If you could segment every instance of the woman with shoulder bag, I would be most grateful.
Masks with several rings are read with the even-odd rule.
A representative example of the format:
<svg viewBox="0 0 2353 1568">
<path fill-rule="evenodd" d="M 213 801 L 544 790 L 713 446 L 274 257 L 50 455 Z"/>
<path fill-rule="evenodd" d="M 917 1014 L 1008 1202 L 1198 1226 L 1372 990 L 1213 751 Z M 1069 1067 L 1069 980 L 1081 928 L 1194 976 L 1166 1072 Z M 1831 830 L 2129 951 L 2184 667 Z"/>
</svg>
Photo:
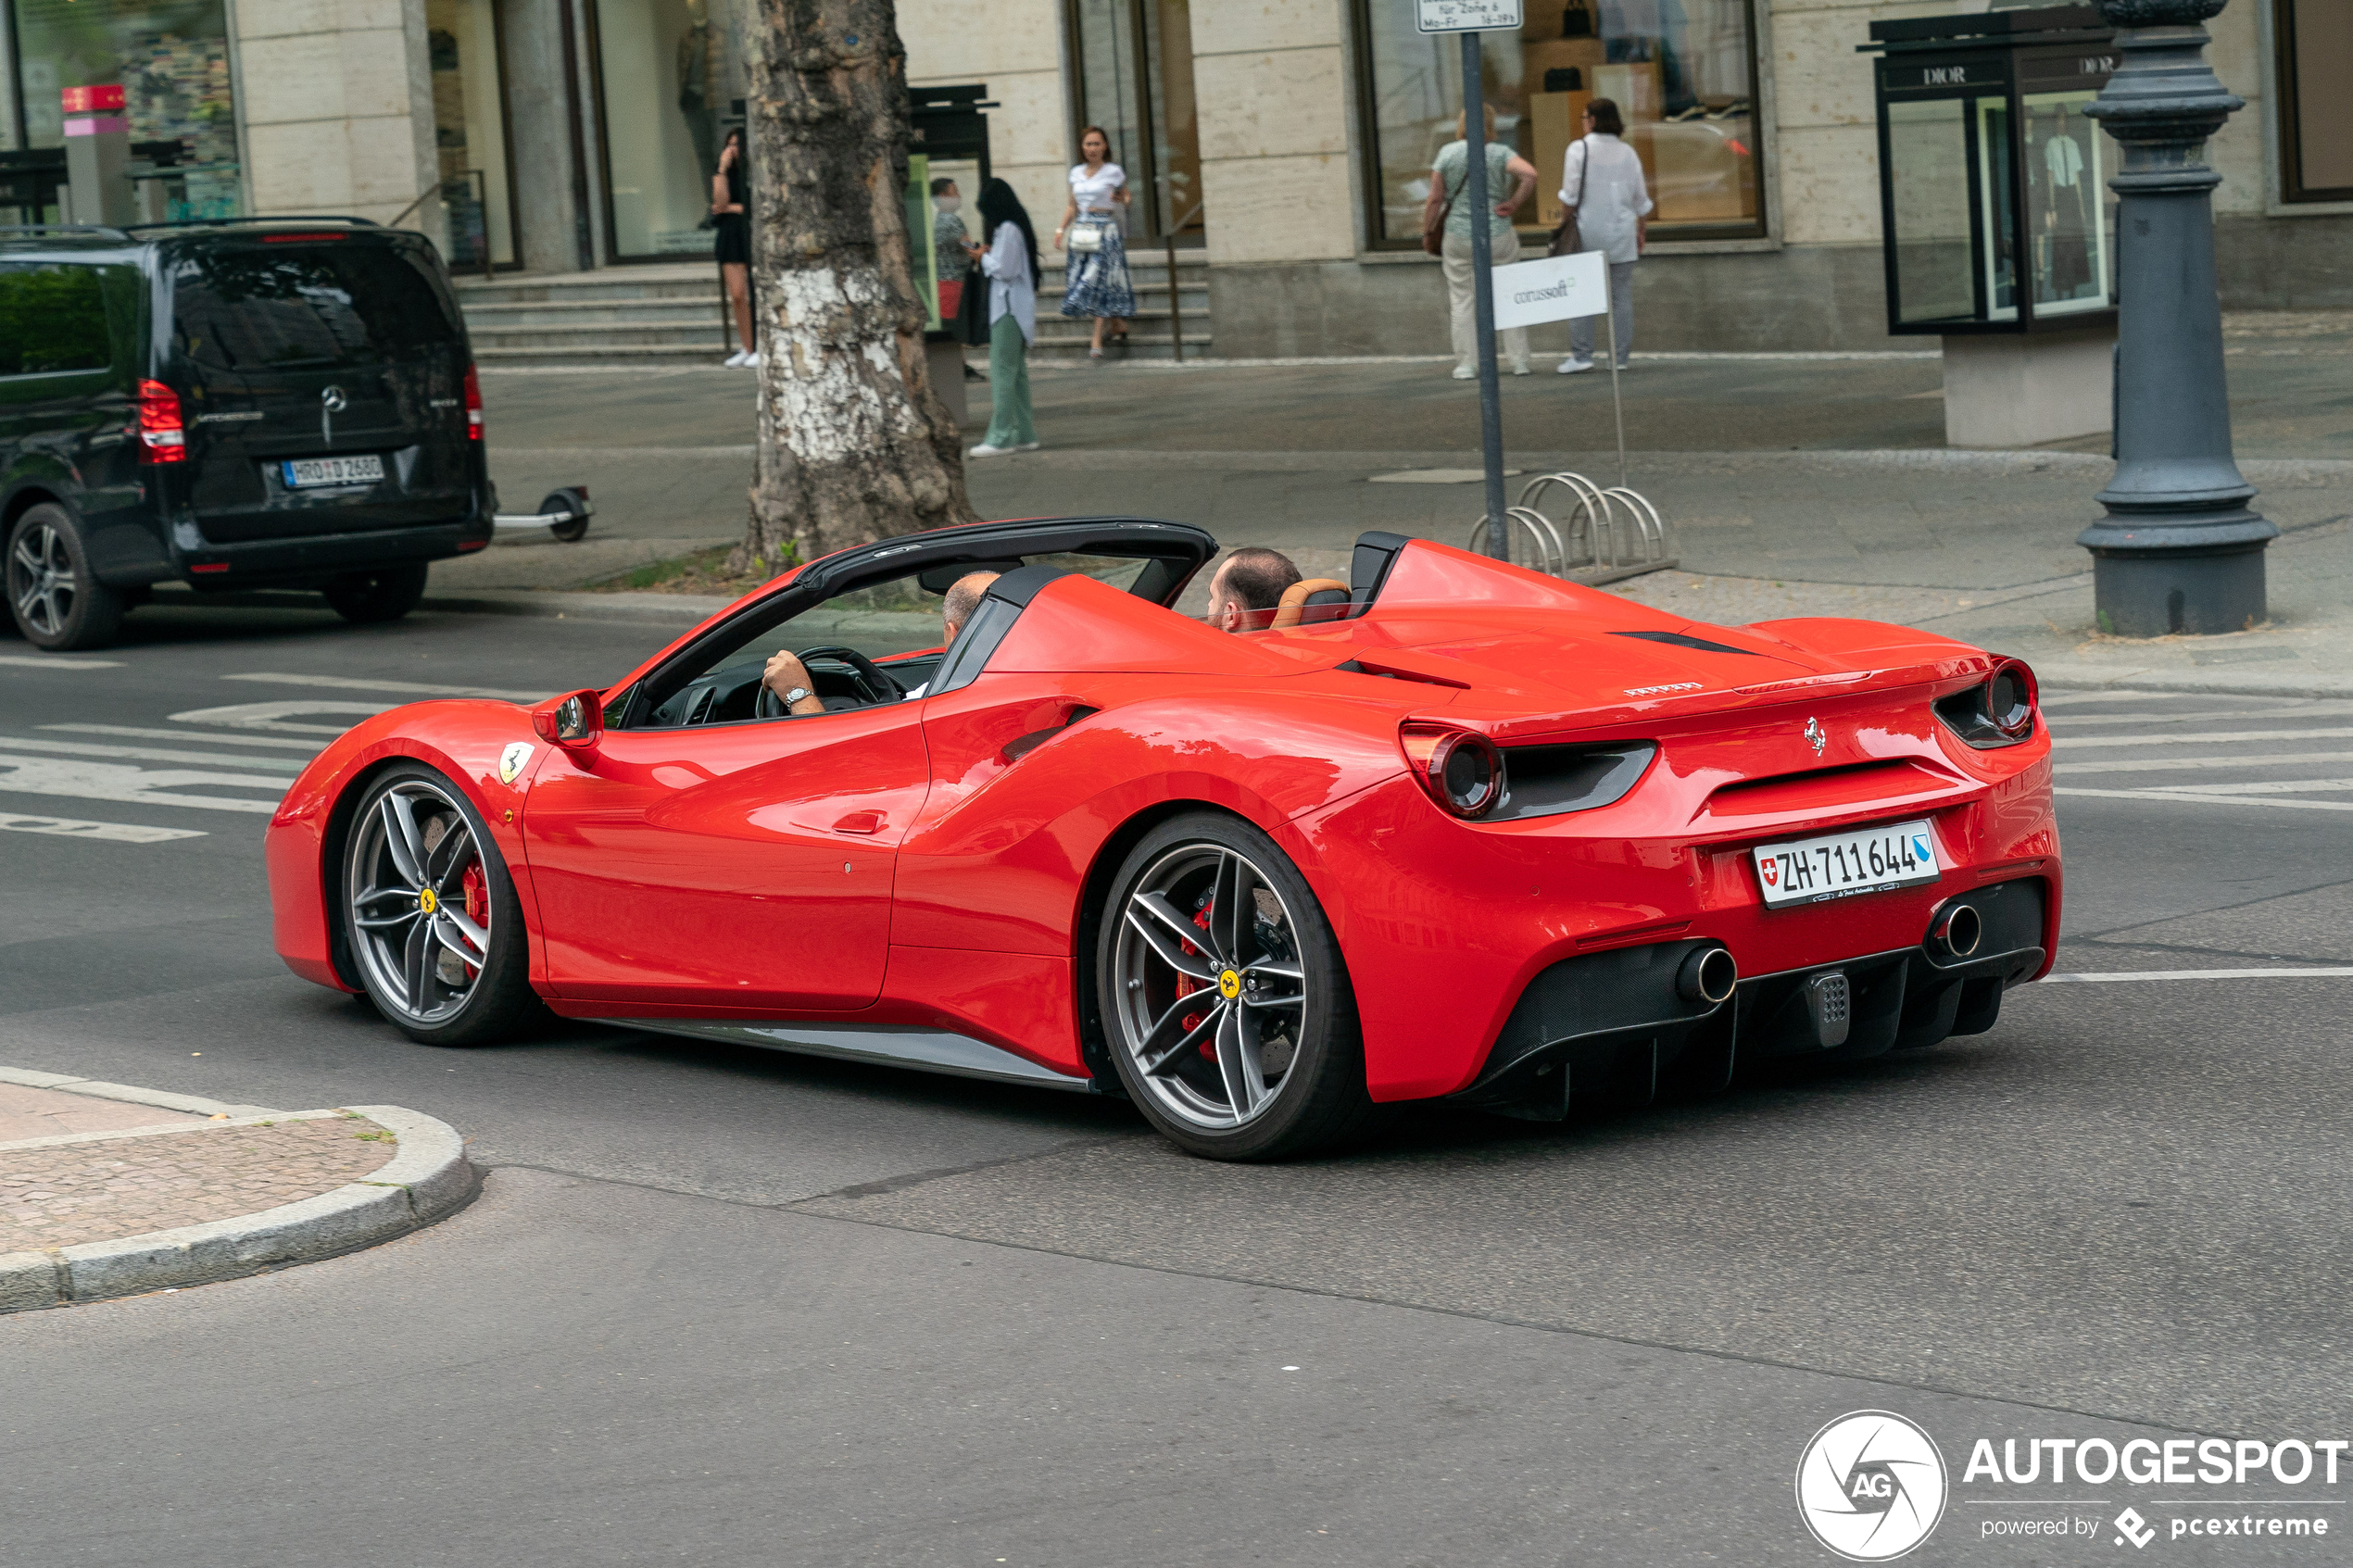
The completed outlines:
<svg viewBox="0 0 2353 1568">
<path fill-rule="evenodd" d="M 1039 280 L 1031 220 L 1011 186 L 1000 178 L 989 178 L 982 187 L 978 206 L 988 245 L 965 247 L 987 281 L 992 417 L 983 441 L 970 449 L 970 457 L 986 458 L 1038 448 L 1026 364 L 1026 350 L 1036 332 L 1035 292 Z"/>
<path fill-rule="evenodd" d="M 1470 168 L 1466 114 L 1458 118 L 1458 138 L 1442 147 L 1434 161 L 1424 215 L 1424 248 L 1441 256 L 1449 296 L 1451 343 L 1457 360 L 1453 379 L 1469 380 L 1477 375 L 1473 214 L 1465 194 Z M 1519 259 L 1519 244 L 1510 217 L 1534 190 L 1538 174 L 1533 165 L 1493 139 L 1494 106 L 1485 106 L 1485 152 L 1489 195 L 1494 205 L 1490 222 L 1492 265 L 1500 267 Z M 1525 328 L 1498 332 L 1512 374 L 1529 374 L 1529 347 Z M 1509 195 L 1498 197 L 1508 182 Z"/>
<path fill-rule="evenodd" d="M 1088 126 L 1081 136 L 1082 161 L 1071 169 L 1068 177 L 1072 194 L 1061 226 L 1054 232 L 1053 244 L 1062 249 L 1067 237 L 1068 259 L 1061 313 L 1068 318 L 1094 317 L 1090 358 L 1102 358 L 1107 323 L 1115 326 L 1114 337 L 1124 345 L 1127 336 L 1126 318 L 1134 316 L 1137 307 L 1125 258 L 1120 211 L 1131 201 L 1125 172 L 1112 158 L 1107 133 L 1099 126 Z"/>
<path fill-rule="evenodd" d="M 1584 113 L 1585 135 L 1570 146 L 1566 157 L 1560 195 L 1565 214 L 1552 254 L 1598 250 L 1606 254 L 1617 369 L 1629 369 L 1632 338 L 1631 282 L 1635 263 L 1646 244 L 1647 218 L 1654 208 L 1638 155 L 1620 139 L 1625 129 L 1618 107 L 1608 98 L 1593 98 Z M 1585 316 L 1571 322 L 1572 354 L 1557 366 L 1558 374 L 1578 373 L 1593 370 L 1594 318 Z"/>
</svg>

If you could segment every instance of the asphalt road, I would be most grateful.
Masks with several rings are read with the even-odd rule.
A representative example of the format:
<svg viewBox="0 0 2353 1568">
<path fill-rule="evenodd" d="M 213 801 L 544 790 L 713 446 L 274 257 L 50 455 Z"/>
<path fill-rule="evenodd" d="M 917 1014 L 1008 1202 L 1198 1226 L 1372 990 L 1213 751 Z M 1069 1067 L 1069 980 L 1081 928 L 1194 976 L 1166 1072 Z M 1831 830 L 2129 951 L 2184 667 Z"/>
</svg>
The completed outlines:
<svg viewBox="0 0 2353 1568">
<path fill-rule="evenodd" d="M 357 631 L 321 610 L 142 609 L 122 648 L 67 661 L 0 646 L 0 1060 L 266 1105 L 397 1102 L 451 1121 L 489 1174 L 474 1207 L 403 1243 L 277 1275 L 0 1321 L 0 1563 L 1826 1563 L 1791 1499 L 1799 1451 L 1824 1422 L 1858 1408 L 1901 1411 L 1939 1439 L 1956 1500 L 1915 1561 L 2039 1563 L 2117 1552 L 2108 1521 L 2128 1504 L 2160 1525 L 2210 1504 L 2353 1523 L 2353 1463 L 2334 1486 L 1962 1483 L 1976 1438 L 2353 1437 L 2352 1225 L 2346 1198 L 2345 978 L 2159 979 L 2046 985 L 2014 995 L 1994 1033 L 1839 1073 L 1765 1077 L 1716 1099 L 1549 1127 L 1417 1110 L 1372 1148 L 1285 1168 L 1220 1167 L 1178 1157 L 1120 1105 L 585 1027 L 464 1053 L 411 1046 L 359 1005 L 293 980 L 271 952 L 258 838 L 281 779 L 356 713 L 456 686 L 530 695 L 607 680 L 668 634 L 647 625 L 443 614 Z M 2347 852 L 2353 706 L 2219 696 L 2064 697 L 2052 704 L 2070 882 L 2061 971 L 2108 973 L 2353 964 Z M 2153 1545 L 2168 1562 L 2334 1562 L 2338 1542 L 2267 1538 Z M 1988 1534 L 1994 1521 L 2072 1516 L 2099 1528 L 2061 1542 Z M 112 825 L 58 834 L 39 817 Z"/>
</svg>

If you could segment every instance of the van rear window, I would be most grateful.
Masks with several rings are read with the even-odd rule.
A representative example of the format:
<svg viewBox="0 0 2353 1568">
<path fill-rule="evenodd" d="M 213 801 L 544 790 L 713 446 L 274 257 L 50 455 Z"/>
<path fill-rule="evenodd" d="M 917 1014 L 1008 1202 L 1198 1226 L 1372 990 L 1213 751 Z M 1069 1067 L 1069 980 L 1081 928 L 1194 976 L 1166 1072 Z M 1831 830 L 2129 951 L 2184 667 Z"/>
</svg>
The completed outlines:
<svg viewBox="0 0 2353 1568">
<path fill-rule="evenodd" d="M 173 339 L 180 353 L 202 365 L 234 370 L 327 369 L 401 359 L 457 344 L 461 330 L 424 267 L 401 252 L 374 245 L 350 244 L 331 246 L 222 247 L 182 259 L 173 273 Z"/>
<path fill-rule="evenodd" d="M 107 369 L 112 360 L 99 268 L 91 264 L 0 264 L 0 377 Z"/>
</svg>

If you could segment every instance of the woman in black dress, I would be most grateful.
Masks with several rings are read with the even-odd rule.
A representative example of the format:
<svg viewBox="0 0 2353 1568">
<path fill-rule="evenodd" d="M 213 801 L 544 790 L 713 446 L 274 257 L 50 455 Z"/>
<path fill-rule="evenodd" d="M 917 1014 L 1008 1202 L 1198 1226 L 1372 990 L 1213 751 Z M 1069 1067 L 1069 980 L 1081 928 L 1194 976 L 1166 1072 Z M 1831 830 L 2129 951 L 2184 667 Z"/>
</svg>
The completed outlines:
<svg viewBox="0 0 2353 1568">
<path fill-rule="evenodd" d="M 756 367 L 760 362 L 754 339 L 749 292 L 749 235 L 742 131 L 731 129 L 720 154 L 718 170 L 711 182 L 711 210 L 714 217 L 715 251 L 742 346 L 723 363 L 736 367 Z"/>
</svg>

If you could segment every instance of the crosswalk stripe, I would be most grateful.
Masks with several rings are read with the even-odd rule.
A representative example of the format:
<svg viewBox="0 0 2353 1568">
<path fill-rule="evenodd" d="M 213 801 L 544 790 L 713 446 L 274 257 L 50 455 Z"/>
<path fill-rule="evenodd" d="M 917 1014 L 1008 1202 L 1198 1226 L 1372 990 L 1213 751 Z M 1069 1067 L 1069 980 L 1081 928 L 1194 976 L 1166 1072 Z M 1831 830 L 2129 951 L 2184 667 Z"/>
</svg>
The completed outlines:
<svg viewBox="0 0 2353 1568">
<path fill-rule="evenodd" d="M 0 665 L 69 671 L 122 668 L 123 661 L 117 660 L 63 658 L 41 655 L 0 655 Z"/>
<path fill-rule="evenodd" d="M 2055 734 L 2087 726 L 2142 725 L 2171 725 L 2230 720 L 2247 721 L 2296 721 L 2307 719 L 2339 718 L 2353 712 L 2353 701 L 2317 701 L 2274 709 L 2240 709 L 2158 714 L 2154 713 L 2062 715 L 2052 722 Z"/>
<path fill-rule="evenodd" d="M 204 831 L 4 812 L 0 812 L 0 830 L 129 843 L 157 843 L 208 835 Z"/>
<path fill-rule="evenodd" d="M 2045 976 L 2042 984 L 2127 982 L 2181 980 L 2306 978 L 2353 976 L 2353 967 L 2312 967 L 2309 968 L 2236 969 L 2055 973 Z"/>
<path fill-rule="evenodd" d="M 149 770 L 120 764 L 46 757 L 14 756 L 0 752 L 0 791 L 264 814 L 272 813 L 289 781 L 280 777 L 182 770 Z M 267 800 L 176 793 L 176 786 L 207 785 L 254 788 L 273 792 Z"/>
<path fill-rule="evenodd" d="M 350 714 L 356 718 L 372 716 L 396 705 L 386 703 L 371 704 L 319 700 L 296 700 L 221 706 L 172 713 L 167 717 L 173 722 L 326 736 L 341 735 L 351 727 L 350 721 L 332 725 L 289 721 L 291 714 Z"/>
<path fill-rule="evenodd" d="M 2309 792 L 2331 792 L 2353 789 L 2353 779 L 2337 778 L 2285 781 L 2242 781 L 2210 784 L 2181 784 L 2144 786 L 2153 792 L 2172 795 L 2219 795 L 2233 794 L 2272 795 Z"/>
<path fill-rule="evenodd" d="M 2230 804 L 2272 808 L 2353 811 L 2353 802 L 2309 800 L 2256 796 L 2203 794 L 2158 789 L 2104 789 L 2075 787 L 2054 787 L 2055 796 L 2101 797 L 2149 801 Z"/>
<path fill-rule="evenodd" d="M 192 738 L 187 731 L 94 723 L 54 723 L 36 726 L 44 732 L 80 734 L 142 739 L 159 739 L 182 742 Z M 312 756 L 321 748 L 316 741 L 285 739 L 263 735 L 206 734 L 201 736 L 205 744 L 298 750 Z"/>
<path fill-rule="evenodd" d="M 2054 736 L 2052 744 L 2056 749 L 2073 749 L 2166 745 L 2234 744 L 2258 741 L 2297 740 L 2334 738 L 2353 735 L 2353 727 L 2276 731 L 2250 731 L 2081 737 Z"/>
<path fill-rule="evenodd" d="M 2245 756 L 2196 757 L 2060 762 L 2054 764 L 2054 771 L 2062 774 L 2175 771 L 2197 771 L 2353 760 L 2353 752 L 2302 752 Z"/>
<path fill-rule="evenodd" d="M 31 737 L 0 735 L 0 745 L 17 748 L 62 753 L 69 755 L 206 764 L 223 764 L 238 767 L 279 769 L 296 773 L 308 763 L 295 759 L 119 746 Z"/>
<path fill-rule="evenodd" d="M 409 694 L 422 696 L 450 696 L 488 698 L 524 703 L 537 702 L 552 694 L 448 684 L 299 673 L 247 672 L 224 675 L 223 680 L 303 686 L 342 690 Z"/>
</svg>

